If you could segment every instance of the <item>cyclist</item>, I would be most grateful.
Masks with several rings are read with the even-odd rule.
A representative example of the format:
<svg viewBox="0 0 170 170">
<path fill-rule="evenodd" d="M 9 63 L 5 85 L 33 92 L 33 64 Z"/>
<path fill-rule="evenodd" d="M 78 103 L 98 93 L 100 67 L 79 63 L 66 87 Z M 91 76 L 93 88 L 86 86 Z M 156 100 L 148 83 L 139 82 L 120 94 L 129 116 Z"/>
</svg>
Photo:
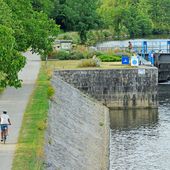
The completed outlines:
<svg viewBox="0 0 170 170">
<path fill-rule="evenodd" d="M 132 48 L 133 48 L 132 44 L 129 40 L 128 44 L 129 42 L 128 48 L 130 53 L 131 51 L 132 53 Z"/>
<path fill-rule="evenodd" d="M 5 132 L 7 136 L 8 132 L 8 124 L 11 125 L 10 118 L 8 114 L 7 115 L 7 111 L 3 111 L 3 112 L 0 116 L 1 131 L 1 143 L 3 140 L 3 134 L 4 136 L 3 132 Z"/>
</svg>

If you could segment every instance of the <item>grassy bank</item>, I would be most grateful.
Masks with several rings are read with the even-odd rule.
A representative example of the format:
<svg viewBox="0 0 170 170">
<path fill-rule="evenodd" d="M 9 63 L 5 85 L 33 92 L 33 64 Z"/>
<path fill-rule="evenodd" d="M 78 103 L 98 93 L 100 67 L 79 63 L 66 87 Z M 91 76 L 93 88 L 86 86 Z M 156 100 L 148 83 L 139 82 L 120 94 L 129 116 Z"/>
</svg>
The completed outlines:
<svg viewBox="0 0 170 170">
<path fill-rule="evenodd" d="M 67 69 L 106 69 L 121 68 L 131 68 L 131 66 L 129 65 L 122 65 L 121 62 L 101 62 L 101 66 L 99 67 L 86 67 L 82 68 L 78 67 L 78 66 L 81 61 L 79 60 L 59 60 L 57 61 L 48 61 L 47 64 L 48 69 L 56 69 L 60 70 Z"/>
<path fill-rule="evenodd" d="M 13 164 L 12 170 L 41 170 L 43 167 L 43 159 L 44 137 L 45 133 L 47 116 L 48 108 L 48 100 L 47 91 L 49 82 L 48 81 L 48 77 L 45 70 L 45 67 L 42 65 L 36 84 L 32 95 L 31 96 L 25 112 L 24 115 L 23 120 L 22 127 L 20 131 L 18 143 L 14 159 Z"/>
</svg>

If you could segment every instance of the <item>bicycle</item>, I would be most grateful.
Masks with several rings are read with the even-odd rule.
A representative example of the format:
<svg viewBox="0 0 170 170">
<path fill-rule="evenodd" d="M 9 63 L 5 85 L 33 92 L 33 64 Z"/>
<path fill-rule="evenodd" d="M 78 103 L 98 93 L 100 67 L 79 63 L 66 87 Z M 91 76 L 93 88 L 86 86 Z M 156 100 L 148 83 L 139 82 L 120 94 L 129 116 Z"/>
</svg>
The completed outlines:
<svg viewBox="0 0 170 170">
<path fill-rule="evenodd" d="M 6 143 L 7 135 L 7 128 L 9 127 L 6 127 L 11 124 L 7 124 L 7 126 L 5 124 L 4 129 L 3 127 L 1 132 L 2 134 L 2 138 L 4 145 Z M 2 124 L 2 126 L 3 126 L 3 125 Z"/>
</svg>

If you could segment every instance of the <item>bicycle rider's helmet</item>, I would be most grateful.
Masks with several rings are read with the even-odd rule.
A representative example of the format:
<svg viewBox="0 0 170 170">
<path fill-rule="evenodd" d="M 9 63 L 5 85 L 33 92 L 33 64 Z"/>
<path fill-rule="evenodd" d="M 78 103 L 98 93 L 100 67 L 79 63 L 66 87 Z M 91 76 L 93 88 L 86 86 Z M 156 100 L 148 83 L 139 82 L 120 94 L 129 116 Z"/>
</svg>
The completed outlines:
<svg viewBox="0 0 170 170">
<path fill-rule="evenodd" d="M 7 114 L 7 111 L 5 110 L 4 109 L 3 114 Z"/>
</svg>

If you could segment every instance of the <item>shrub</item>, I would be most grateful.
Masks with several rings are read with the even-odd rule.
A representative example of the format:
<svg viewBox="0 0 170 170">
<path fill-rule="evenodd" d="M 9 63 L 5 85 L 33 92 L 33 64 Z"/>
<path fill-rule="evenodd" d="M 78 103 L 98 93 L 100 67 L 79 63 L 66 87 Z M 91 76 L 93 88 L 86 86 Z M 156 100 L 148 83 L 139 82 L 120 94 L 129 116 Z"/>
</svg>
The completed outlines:
<svg viewBox="0 0 170 170">
<path fill-rule="evenodd" d="M 65 33 L 59 34 L 57 38 L 57 39 L 62 40 L 72 40 L 74 44 L 79 44 L 80 42 L 80 37 L 78 33 L 76 32 L 67 32 Z"/>
<path fill-rule="evenodd" d="M 121 61 L 121 56 L 110 55 L 104 54 L 99 56 L 98 56 L 101 61 L 104 62 L 116 62 Z"/>
<path fill-rule="evenodd" d="M 55 93 L 55 91 L 51 84 L 50 83 L 48 87 L 47 94 L 49 99 L 53 99 L 52 98 Z"/>
<path fill-rule="evenodd" d="M 38 122 L 37 125 L 38 130 L 43 130 L 47 128 L 47 121 L 46 120 L 42 120 Z"/>
<path fill-rule="evenodd" d="M 53 59 L 64 60 L 68 60 L 69 58 L 69 51 L 61 50 L 57 51 L 55 51 L 50 54 L 49 53 L 48 59 Z"/>
<path fill-rule="evenodd" d="M 40 56 L 42 61 L 45 61 L 46 60 L 46 56 L 42 55 Z"/>
<path fill-rule="evenodd" d="M 92 59 L 84 59 L 82 61 L 81 59 L 80 65 L 79 63 L 78 67 L 98 67 L 98 64 L 96 60 Z"/>
<path fill-rule="evenodd" d="M 71 60 L 75 60 L 84 59 L 85 57 L 82 52 L 78 51 L 72 51 L 69 56 L 70 61 Z"/>
<path fill-rule="evenodd" d="M 94 56 L 99 57 L 97 56 L 103 55 L 103 53 L 99 51 L 89 51 L 86 57 L 87 58 L 92 58 Z"/>
</svg>

